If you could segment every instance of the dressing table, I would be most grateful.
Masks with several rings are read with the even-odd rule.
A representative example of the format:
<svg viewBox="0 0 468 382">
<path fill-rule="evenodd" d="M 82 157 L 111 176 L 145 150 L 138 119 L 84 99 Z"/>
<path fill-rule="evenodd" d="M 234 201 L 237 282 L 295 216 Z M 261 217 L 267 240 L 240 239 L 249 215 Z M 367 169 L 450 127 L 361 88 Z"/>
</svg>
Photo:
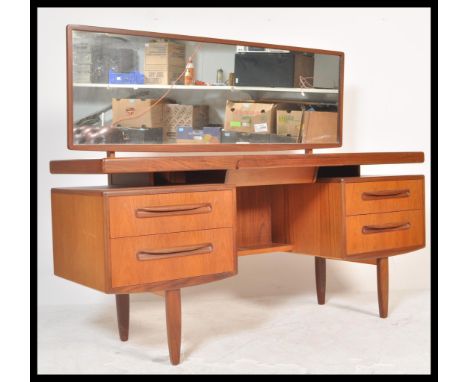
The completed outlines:
<svg viewBox="0 0 468 382">
<path fill-rule="evenodd" d="M 181 288 L 212 282 L 237 275 L 237 257 L 274 252 L 299 253 L 315 257 L 315 276 L 318 304 L 325 304 L 326 278 L 326 259 L 356 262 L 376 266 L 379 317 L 388 317 L 388 258 L 425 247 L 424 176 L 361 176 L 360 169 L 363 165 L 423 163 L 423 152 L 400 152 L 317 154 L 313 149 L 339 147 L 342 143 L 344 56 L 342 52 L 149 32 L 70 25 L 67 30 L 68 149 L 106 152 L 100 159 L 51 161 L 50 172 L 56 174 L 107 174 L 108 184 L 100 187 L 52 188 L 54 275 L 115 296 L 120 340 L 127 341 L 129 334 L 130 293 L 148 292 L 161 294 L 165 299 L 168 343 L 171 364 L 180 363 L 181 331 Z M 193 61 L 196 83 L 184 84 L 185 65 Z M 284 65 L 279 73 L 271 70 L 267 62 Z M 233 73 L 220 84 L 219 67 L 225 73 Z M 138 152 L 153 152 L 156 156 L 138 156 Z M 173 116 L 174 110 L 182 110 L 184 117 Z M 121 157 L 119 152 L 131 152 L 135 156 Z M 280 135 L 280 126 L 288 133 Z M 124 101 L 124 113 L 119 109 Z"/>
</svg>

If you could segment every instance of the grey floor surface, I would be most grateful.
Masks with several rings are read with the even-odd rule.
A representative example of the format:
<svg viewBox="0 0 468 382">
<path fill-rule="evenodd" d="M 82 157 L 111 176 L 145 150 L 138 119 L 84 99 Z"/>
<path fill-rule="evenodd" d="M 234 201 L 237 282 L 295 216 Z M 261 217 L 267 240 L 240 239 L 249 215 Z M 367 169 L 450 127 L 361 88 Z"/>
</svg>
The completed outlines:
<svg viewBox="0 0 468 382">
<path fill-rule="evenodd" d="M 181 364 L 177 366 L 170 366 L 167 348 L 164 303 L 162 298 L 156 295 L 132 300 L 129 342 L 121 342 L 118 337 L 114 306 L 110 303 L 99 305 L 41 306 L 38 312 L 38 372 L 55 374 L 80 373 L 145 374 L 178 373 L 182 374 L 213 373 L 310 373 L 314 374 L 357 373 L 371 374 L 392 373 L 430 373 L 430 295 L 428 291 L 391 291 L 389 317 L 383 320 L 378 317 L 377 297 L 375 293 L 341 293 L 328 296 L 326 306 L 317 305 L 315 296 L 306 294 L 253 297 L 236 297 L 232 295 L 189 296 L 183 300 L 182 311 L 183 330 Z"/>
</svg>

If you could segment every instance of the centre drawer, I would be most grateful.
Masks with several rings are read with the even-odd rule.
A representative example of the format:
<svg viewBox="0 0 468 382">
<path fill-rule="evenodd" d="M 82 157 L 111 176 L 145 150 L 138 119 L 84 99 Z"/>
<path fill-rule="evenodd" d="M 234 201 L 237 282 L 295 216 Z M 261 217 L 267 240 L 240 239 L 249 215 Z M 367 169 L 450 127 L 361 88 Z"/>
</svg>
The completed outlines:
<svg viewBox="0 0 468 382">
<path fill-rule="evenodd" d="M 112 288 L 150 283 L 228 272 L 234 272 L 236 268 L 236 255 L 234 247 L 233 228 L 221 228 L 217 229 L 175 233 L 111 239 L 110 245 Z"/>
<path fill-rule="evenodd" d="M 401 180 L 392 180 L 389 178 L 376 181 L 372 181 L 350 182 L 345 184 L 345 195 L 346 215 L 354 215 L 385 212 L 423 209 L 423 177 L 420 178 Z"/>
<path fill-rule="evenodd" d="M 109 197 L 109 221 L 111 238 L 146 235 L 228 227 L 233 227 L 234 203 L 232 189 L 215 191 L 166 193 L 136 195 L 114 196 Z"/>
</svg>

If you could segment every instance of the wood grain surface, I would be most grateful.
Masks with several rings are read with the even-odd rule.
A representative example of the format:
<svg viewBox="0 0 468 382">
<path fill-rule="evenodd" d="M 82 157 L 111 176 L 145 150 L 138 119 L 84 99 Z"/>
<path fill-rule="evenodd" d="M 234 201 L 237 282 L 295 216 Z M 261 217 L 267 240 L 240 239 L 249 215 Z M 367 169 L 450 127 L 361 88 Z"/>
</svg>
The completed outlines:
<svg viewBox="0 0 468 382">
<path fill-rule="evenodd" d="M 388 315 L 388 307 L 389 285 L 389 274 L 388 257 L 382 258 L 377 258 L 377 288 L 378 294 L 379 314 L 381 318 L 386 318 Z"/>
<path fill-rule="evenodd" d="M 178 289 L 207 283 L 224 279 L 233 276 L 237 274 L 237 264 L 236 266 L 236 270 L 231 272 L 225 272 L 200 276 L 188 277 L 179 279 L 142 284 L 112 288 L 108 291 L 111 293 L 146 293 L 144 292 L 154 293 L 171 289 Z"/>
<path fill-rule="evenodd" d="M 291 184 L 313 183 L 316 177 L 317 167 L 298 167 L 296 168 L 255 168 L 231 170 L 227 170 L 225 183 L 234 185 L 238 187 L 247 186 L 272 185 Z"/>
<path fill-rule="evenodd" d="M 288 208 L 288 226 L 290 242 L 294 245 L 294 252 L 329 258 L 344 258 L 344 248 L 345 232 L 343 214 L 343 185 L 339 183 L 318 183 L 309 185 L 295 185 L 287 186 Z"/>
<path fill-rule="evenodd" d="M 423 246 L 425 241 L 424 216 L 422 210 L 411 210 L 407 211 L 349 216 L 346 219 L 346 228 L 347 250 L 347 255 L 355 255 L 360 253 L 375 252 L 399 248 L 418 246 Z M 400 229 L 392 230 L 385 230 L 386 225 L 391 224 L 397 225 L 409 223 L 409 227 L 404 226 Z M 378 228 L 382 227 L 382 233 L 378 229 L 373 233 L 368 234 L 363 233 L 363 229 L 370 226 Z"/>
<path fill-rule="evenodd" d="M 106 248 L 106 228 L 103 199 L 96 195 L 79 195 L 64 193 L 54 190 L 52 194 L 52 220 L 54 267 L 54 274 L 64 278 L 101 291 L 106 291 L 106 266 L 105 262 Z"/>
<path fill-rule="evenodd" d="M 318 304 L 321 305 L 325 304 L 326 284 L 326 259 L 318 257 L 315 257 L 315 271 L 316 285 L 316 289 Z"/>
<path fill-rule="evenodd" d="M 346 215 L 352 215 L 385 212 L 422 209 L 424 204 L 423 193 L 424 180 L 422 178 L 418 180 L 391 180 L 370 182 L 348 183 L 345 185 Z"/>
<path fill-rule="evenodd" d="M 233 227 L 234 212 L 232 206 L 233 191 L 229 190 L 222 191 L 191 192 L 183 193 L 170 193 L 147 195 L 149 194 L 130 196 L 112 196 L 108 198 L 110 219 L 110 234 L 112 238 L 155 234 L 227 227 Z M 163 212 L 151 214 L 151 208 L 155 211 L 160 210 Z M 138 213 L 147 211 L 145 215 Z M 197 204 L 201 208 L 196 208 Z M 166 212 L 160 209 L 164 208 Z"/>
<path fill-rule="evenodd" d="M 258 245 L 268 244 L 272 243 L 271 212 L 271 195 L 267 186 L 261 186 L 257 187 L 243 187 L 237 189 L 237 243 L 238 247 L 246 247 Z"/>
<path fill-rule="evenodd" d="M 235 272 L 237 257 L 234 252 L 233 231 L 230 227 L 215 229 L 143 236 L 119 238 L 110 240 L 110 247 L 112 282 L 112 287 L 116 288 L 126 286 L 137 285 L 226 272 Z M 201 245 L 209 242 L 212 247 L 212 251 L 208 253 L 196 254 L 189 256 L 178 256 L 159 259 L 156 255 L 154 260 L 138 260 L 137 254 L 142 251 L 177 249 L 181 246 Z"/>
<path fill-rule="evenodd" d="M 117 318 L 119 334 L 121 341 L 127 341 L 129 334 L 129 315 L 130 309 L 129 294 L 115 294 L 116 302 Z"/>
<path fill-rule="evenodd" d="M 168 345 L 171 364 L 176 365 L 180 363 L 181 332 L 181 300 L 180 289 L 176 289 L 174 290 L 165 290 L 165 297 L 166 319 Z"/>
<path fill-rule="evenodd" d="M 59 160 L 50 162 L 50 172 L 57 174 L 103 174 L 171 171 L 198 170 L 213 170 L 247 168 L 307 167 L 365 165 L 403 163 L 419 163 L 424 162 L 424 152 L 386 152 L 376 153 L 370 152 L 368 153 L 337 153 L 331 154 L 257 155 L 222 155 L 154 157 L 124 157 L 76 160 Z"/>
</svg>

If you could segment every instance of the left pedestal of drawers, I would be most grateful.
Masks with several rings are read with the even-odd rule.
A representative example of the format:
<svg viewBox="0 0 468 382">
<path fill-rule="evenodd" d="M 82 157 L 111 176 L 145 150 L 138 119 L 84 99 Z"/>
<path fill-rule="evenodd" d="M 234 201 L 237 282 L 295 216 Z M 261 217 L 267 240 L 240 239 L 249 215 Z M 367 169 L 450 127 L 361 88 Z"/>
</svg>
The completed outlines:
<svg viewBox="0 0 468 382">
<path fill-rule="evenodd" d="M 176 289 L 229 277 L 237 273 L 237 259 L 235 234 L 236 196 L 234 187 L 222 185 L 200 185 L 194 186 L 122 188 L 102 187 L 52 189 L 53 250 L 54 254 L 54 273 L 58 276 L 107 293 L 127 293 Z"/>
<path fill-rule="evenodd" d="M 218 280 L 237 274 L 237 253 L 235 232 L 236 206 L 236 191 L 233 186 L 217 185 L 183 186 L 170 187 L 115 188 L 111 187 L 52 189 L 52 202 L 54 270 L 55 275 L 104 292 L 116 294 L 117 317 L 120 339 L 126 342 L 129 331 L 129 294 L 137 292 L 154 292 L 163 291 L 165 299 L 167 333 L 170 362 L 175 365 L 180 362 L 181 332 L 181 288 Z"/>
</svg>

